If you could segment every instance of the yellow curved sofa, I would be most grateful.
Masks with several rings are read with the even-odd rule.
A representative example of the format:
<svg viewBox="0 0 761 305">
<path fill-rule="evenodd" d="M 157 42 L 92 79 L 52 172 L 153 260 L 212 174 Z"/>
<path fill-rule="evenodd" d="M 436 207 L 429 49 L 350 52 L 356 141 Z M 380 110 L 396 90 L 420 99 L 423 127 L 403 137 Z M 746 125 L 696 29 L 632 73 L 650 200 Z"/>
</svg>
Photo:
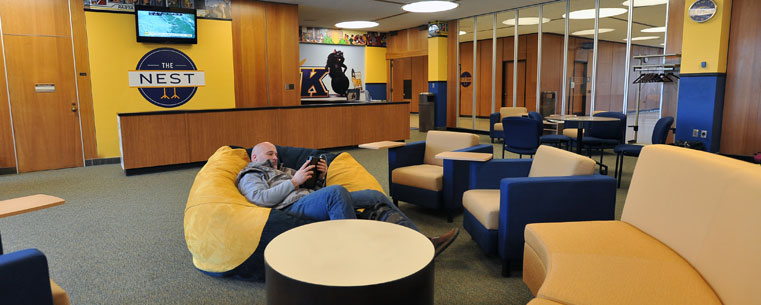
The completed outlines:
<svg viewBox="0 0 761 305">
<path fill-rule="evenodd" d="M 279 234 L 297 226 L 312 222 L 311 220 L 293 217 L 278 210 L 260 207 L 250 203 L 239 191 L 235 183 L 237 175 L 250 161 L 248 154 L 245 149 L 235 149 L 225 146 L 218 149 L 208 160 L 205 166 L 199 171 L 190 190 L 185 210 L 184 229 L 187 246 L 192 255 L 194 266 L 206 274 L 219 277 L 230 276 L 250 280 L 262 280 L 264 275 L 263 252 L 267 244 Z M 327 185 L 342 185 L 350 191 L 365 189 L 383 190 L 377 180 L 347 153 L 343 153 L 334 158 L 329 157 L 329 166 Z M 318 152 L 314 150 L 289 147 L 278 147 L 282 162 L 295 164 L 303 161 L 309 155 Z M 292 160 L 284 160 L 290 156 Z"/>
<path fill-rule="evenodd" d="M 664 145 L 652 145 L 644 148 L 638 160 L 626 200 L 621 221 L 605 221 L 529 224 L 524 231 L 525 236 L 523 280 L 536 297 L 528 304 L 736 304 L 740 305 L 761 304 L 761 226 L 761 167 L 748 163 L 709 153 Z"/>
</svg>

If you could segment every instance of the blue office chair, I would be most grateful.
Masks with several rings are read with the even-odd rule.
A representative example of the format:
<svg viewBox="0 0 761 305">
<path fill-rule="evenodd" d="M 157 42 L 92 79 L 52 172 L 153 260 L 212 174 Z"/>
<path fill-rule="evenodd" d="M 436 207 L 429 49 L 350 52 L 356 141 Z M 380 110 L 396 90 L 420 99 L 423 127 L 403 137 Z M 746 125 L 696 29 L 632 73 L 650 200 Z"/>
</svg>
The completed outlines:
<svg viewBox="0 0 761 305">
<path fill-rule="evenodd" d="M 523 155 L 534 155 L 539 145 L 539 139 L 541 124 L 534 119 L 521 117 L 507 117 L 502 120 L 504 131 L 504 136 L 502 157 L 503 159 L 505 150 L 518 154 L 520 159 Z"/>
<path fill-rule="evenodd" d="M 618 112 L 601 112 L 593 115 L 596 117 L 602 117 L 617 118 L 617 121 L 597 122 L 589 122 L 588 126 L 585 130 L 584 136 L 582 142 L 582 148 L 587 148 L 588 154 L 590 158 L 593 150 L 600 150 L 600 160 L 601 172 L 607 173 L 607 166 L 603 164 L 604 149 L 613 149 L 617 145 L 624 144 L 626 131 L 626 114 Z M 571 141 L 575 142 L 578 140 L 574 139 Z M 601 170 L 604 166 L 605 171 Z"/>
<path fill-rule="evenodd" d="M 494 159 L 487 162 L 470 162 L 469 190 L 463 194 L 464 217 L 463 226 L 483 251 L 488 255 L 498 254 L 502 261 L 502 276 L 509 276 L 511 270 L 518 270 L 522 265 L 524 238 L 524 228 L 527 223 L 596 220 L 613 220 L 615 215 L 616 182 L 613 177 L 594 174 L 595 162 L 587 157 L 542 144 L 533 159 Z"/>
<path fill-rule="evenodd" d="M 0 255 L 0 303 L 5 304 L 54 304 L 54 297 L 51 288 L 52 281 L 50 280 L 47 261 L 45 255 L 37 249 L 27 249 Z M 68 303 L 68 297 L 65 295 L 66 303 Z"/>
<path fill-rule="evenodd" d="M 620 189 L 623 163 L 624 156 L 638 157 L 643 147 L 642 145 L 630 144 L 620 144 L 614 147 L 614 151 L 617 155 L 616 164 L 614 174 L 618 181 L 617 185 Z M 674 121 L 674 117 L 667 116 L 659 119 L 655 124 L 652 136 L 652 144 L 665 144 L 670 129 Z"/>
<path fill-rule="evenodd" d="M 528 114 L 530 118 L 537 120 L 540 124 L 540 128 L 539 132 L 540 136 L 540 144 L 548 144 L 557 147 L 562 148 L 563 144 L 565 144 L 566 149 L 570 150 L 571 137 L 561 134 L 542 135 L 543 131 L 544 118 L 540 113 L 532 111 Z"/>
</svg>

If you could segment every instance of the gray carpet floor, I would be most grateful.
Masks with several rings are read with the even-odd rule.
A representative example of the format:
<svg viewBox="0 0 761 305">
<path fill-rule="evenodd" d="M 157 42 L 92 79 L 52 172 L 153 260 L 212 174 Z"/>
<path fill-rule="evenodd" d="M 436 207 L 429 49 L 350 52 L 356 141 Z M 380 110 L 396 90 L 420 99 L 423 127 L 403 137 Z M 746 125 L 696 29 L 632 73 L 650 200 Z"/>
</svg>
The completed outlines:
<svg viewBox="0 0 761 305">
<path fill-rule="evenodd" d="M 51 277 L 67 291 L 73 304 L 265 304 L 264 283 L 259 283 L 209 277 L 194 268 L 183 236 L 183 214 L 189 190 L 199 167 L 126 177 L 118 164 L 0 176 L 0 200 L 40 193 L 53 195 L 66 199 L 65 205 L 0 219 L 3 246 L 6 253 L 28 248 L 38 248 L 47 256 Z M 435 281 L 435 304 L 526 304 L 532 297 L 519 274 L 509 278 L 500 277 L 500 259 L 485 256 L 463 229 L 458 239 L 436 260 Z M 447 223 L 444 215 L 402 202 L 400 206 L 427 236 L 438 235 L 455 226 L 462 228 L 462 215 L 455 216 L 454 223 Z M 387 151 L 346 148 L 335 151 L 349 151 L 388 191 Z M 636 158 L 626 158 L 622 188 L 618 190 L 616 215 L 619 219 Z M 425 134 L 412 130 L 410 141 L 424 140 Z M 605 159 L 612 175 L 615 156 L 609 153 Z M 495 156 L 500 157 L 501 144 L 495 144 Z M 481 143 L 489 143 L 488 136 L 481 136 Z M 518 155 L 507 154 L 505 158 L 516 158 Z"/>
</svg>

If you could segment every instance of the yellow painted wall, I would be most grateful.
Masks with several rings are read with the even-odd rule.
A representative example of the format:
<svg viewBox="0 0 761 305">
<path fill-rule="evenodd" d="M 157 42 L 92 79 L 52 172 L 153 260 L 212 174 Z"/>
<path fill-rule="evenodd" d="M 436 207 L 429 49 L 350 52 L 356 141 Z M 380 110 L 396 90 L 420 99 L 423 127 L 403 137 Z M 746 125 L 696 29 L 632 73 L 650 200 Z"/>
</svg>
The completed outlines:
<svg viewBox="0 0 761 305">
<path fill-rule="evenodd" d="M 702 23 L 698 23 L 689 18 L 689 7 L 695 1 L 687 1 L 685 7 L 684 25 L 682 47 L 681 69 L 680 73 L 686 74 L 691 73 L 726 73 L 727 63 L 727 57 L 732 0 L 714 0 L 717 6 L 717 11 L 713 18 L 706 22 Z M 706 68 L 701 68 L 701 62 L 706 62 Z"/>
<path fill-rule="evenodd" d="M 86 20 L 96 135 L 98 158 L 120 157 L 117 117 L 117 113 L 176 110 L 235 108 L 233 59 L 232 48 L 232 30 L 230 21 L 198 19 L 198 44 L 170 44 L 140 43 L 136 42 L 134 15 L 86 11 Z M 175 48 L 187 54 L 196 65 L 197 69 L 205 72 L 206 86 L 198 88 L 193 98 L 183 105 L 173 108 L 164 108 L 153 105 L 141 96 L 137 88 L 129 88 L 128 71 L 135 70 L 139 60 L 149 51 L 161 47 Z"/>
<path fill-rule="evenodd" d="M 447 37 L 434 37 L 432 38 L 428 38 L 428 81 L 447 81 Z"/>
<path fill-rule="evenodd" d="M 386 47 L 369 47 L 365 46 L 365 83 L 386 83 L 387 81 Z"/>
</svg>

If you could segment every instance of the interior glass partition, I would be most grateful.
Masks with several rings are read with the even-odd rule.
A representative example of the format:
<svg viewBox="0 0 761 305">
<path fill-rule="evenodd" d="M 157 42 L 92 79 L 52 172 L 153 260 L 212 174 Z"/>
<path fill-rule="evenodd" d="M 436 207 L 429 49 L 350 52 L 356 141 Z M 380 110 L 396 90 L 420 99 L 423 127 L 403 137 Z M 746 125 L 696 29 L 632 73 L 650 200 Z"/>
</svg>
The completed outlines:
<svg viewBox="0 0 761 305">
<path fill-rule="evenodd" d="M 459 74 L 459 88 L 457 118 L 457 127 L 464 128 L 473 128 L 474 123 L 472 119 L 473 113 L 473 102 L 475 82 L 476 77 L 473 63 L 474 61 L 474 45 L 473 41 L 475 37 L 474 32 L 474 18 L 471 17 L 458 20 L 458 52 Z"/>
<path fill-rule="evenodd" d="M 477 47 L 474 51 L 476 55 L 476 73 L 477 85 L 474 89 L 476 93 L 473 101 L 475 106 L 472 111 L 475 114 L 471 117 L 475 123 L 475 129 L 489 131 L 489 116 L 492 112 L 492 101 L 497 98 L 493 94 L 492 86 L 493 74 L 493 54 L 494 18 L 494 14 L 481 15 L 476 17 L 477 29 Z"/>
<path fill-rule="evenodd" d="M 605 111 L 622 112 L 624 95 L 626 82 L 625 77 L 627 69 L 626 64 L 627 52 L 628 6 L 623 6 L 620 0 L 600 0 L 600 15 L 598 32 L 597 61 L 597 75 L 595 85 L 595 112 Z"/>
<path fill-rule="evenodd" d="M 567 51 L 566 98 L 567 102 L 565 114 L 569 114 L 586 115 L 590 113 L 591 101 L 591 90 L 593 59 L 593 39 L 595 32 L 594 12 L 595 6 L 595 0 L 570 0 L 568 27 L 569 39 Z"/>
<path fill-rule="evenodd" d="M 514 24 L 515 14 L 515 10 L 510 10 L 497 13 L 497 21 L 498 21 L 496 34 L 498 42 L 497 47 L 497 59 L 496 64 L 498 81 L 495 82 L 500 96 L 494 111 L 498 111 L 500 107 L 515 107 L 518 103 L 518 99 L 525 99 L 525 62 L 526 60 L 525 47 L 519 51 L 515 48 L 516 43 L 515 38 L 516 28 Z M 519 66 L 519 70 L 513 71 L 516 64 Z"/>
<path fill-rule="evenodd" d="M 537 71 L 539 59 L 538 46 L 538 26 L 540 22 L 548 22 L 550 19 L 539 19 L 539 6 L 530 7 L 519 9 L 517 13 L 518 17 L 518 30 L 520 39 L 518 44 L 519 50 L 524 47 L 526 51 L 525 78 L 525 97 L 518 106 L 526 107 L 528 111 L 537 111 Z"/>
<path fill-rule="evenodd" d="M 627 129 L 627 140 L 642 143 L 651 143 L 653 128 L 660 115 L 663 81 L 677 81 L 676 77 L 664 76 L 664 71 L 657 67 L 665 62 L 663 56 L 666 30 L 667 6 L 667 0 L 660 1 L 637 1 L 633 2 L 631 57 L 630 80 L 627 103 L 627 126 L 636 126 Z M 641 68 L 651 66 L 654 68 Z"/>
<path fill-rule="evenodd" d="M 542 5 L 542 17 L 545 22 L 541 24 L 541 57 L 540 82 L 539 111 L 544 117 L 554 114 L 560 114 L 562 107 L 562 101 L 561 97 L 563 82 L 564 51 L 565 31 L 565 19 L 563 18 L 566 8 L 566 1 L 562 1 Z"/>
</svg>

